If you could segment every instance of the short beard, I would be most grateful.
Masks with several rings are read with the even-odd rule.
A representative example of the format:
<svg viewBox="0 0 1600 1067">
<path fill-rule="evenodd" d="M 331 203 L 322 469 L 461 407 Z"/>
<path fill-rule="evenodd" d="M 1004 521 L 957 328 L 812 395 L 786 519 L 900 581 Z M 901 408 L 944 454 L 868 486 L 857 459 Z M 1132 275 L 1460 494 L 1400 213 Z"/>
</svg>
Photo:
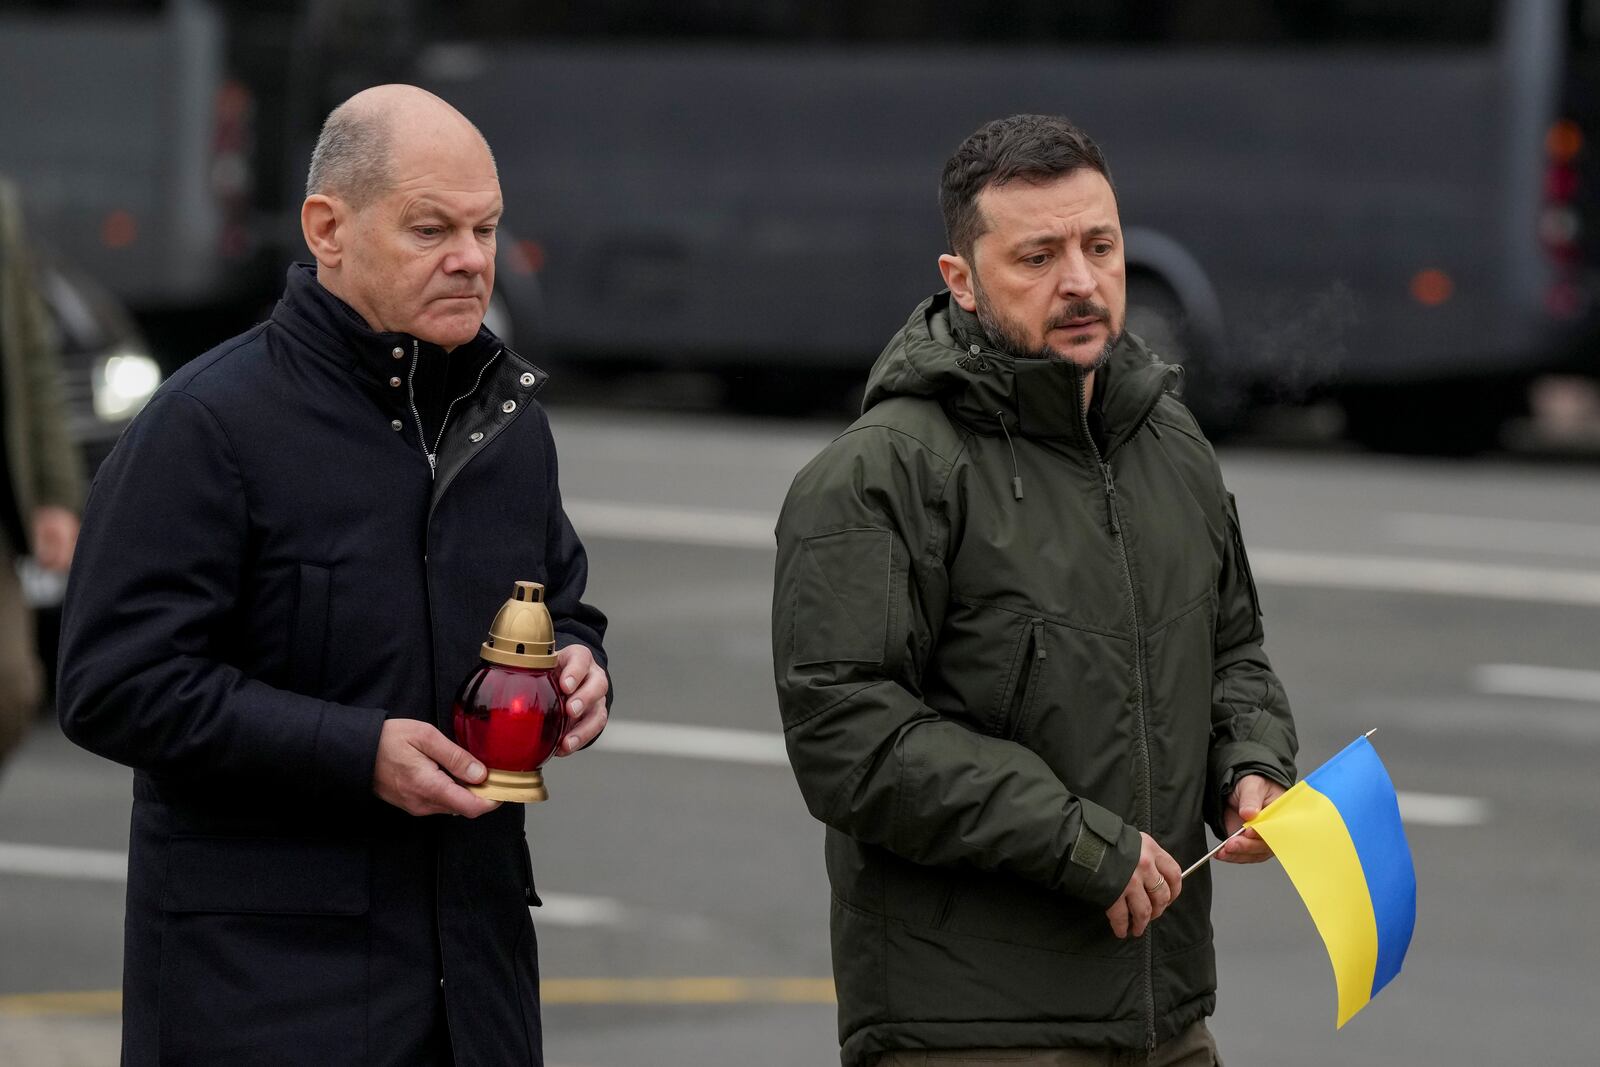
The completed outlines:
<svg viewBox="0 0 1600 1067">
<path fill-rule="evenodd" d="M 981 285 L 974 274 L 974 293 L 977 318 L 988 339 L 1002 352 L 1015 358 L 1034 359 L 1051 359 L 1079 366 L 1085 375 L 1101 370 L 1107 365 L 1115 348 L 1122 338 L 1122 331 L 1110 331 L 1107 341 L 1091 363 L 1084 365 L 1047 342 L 1031 347 L 1018 326 L 1002 317 L 991 305 Z M 1074 319 L 1095 316 L 1110 324 L 1109 310 L 1088 300 L 1075 300 L 1047 324 L 1046 331 L 1060 327 Z"/>
</svg>

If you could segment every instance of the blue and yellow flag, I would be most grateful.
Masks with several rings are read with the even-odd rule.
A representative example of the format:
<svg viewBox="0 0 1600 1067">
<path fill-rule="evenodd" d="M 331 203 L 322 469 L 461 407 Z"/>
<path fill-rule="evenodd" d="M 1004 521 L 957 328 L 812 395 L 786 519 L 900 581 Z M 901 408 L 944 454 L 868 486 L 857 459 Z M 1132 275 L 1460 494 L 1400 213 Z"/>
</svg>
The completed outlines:
<svg viewBox="0 0 1600 1067">
<path fill-rule="evenodd" d="M 1416 885 L 1411 853 L 1403 830 L 1394 786 L 1373 747 L 1363 736 L 1286 792 L 1248 823 L 1273 849 L 1309 910 L 1333 965 L 1338 991 L 1337 1026 L 1342 1026 L 1398 974 L 1412 936 L 1416 911 Z"/>
</svg>

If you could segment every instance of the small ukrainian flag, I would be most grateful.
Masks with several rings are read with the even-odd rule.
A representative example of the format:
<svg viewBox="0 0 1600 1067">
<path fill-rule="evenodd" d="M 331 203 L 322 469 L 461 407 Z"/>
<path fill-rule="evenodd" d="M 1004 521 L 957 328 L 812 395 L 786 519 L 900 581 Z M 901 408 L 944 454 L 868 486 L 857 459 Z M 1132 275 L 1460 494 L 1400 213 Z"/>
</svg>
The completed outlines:
<svg viewBox="0 0 1600 1067">
<path fill-rule="evenodd" d="M 1274 851 L 1303 900 L 1321 936 L 1334 969 L 1338 992 L 1337 1027 L 1343 1026 L 1399 973 L 1415 927 L 1416 883 L 1411 854 L 1401 822 L 1396 793 L 1385 768 L 1365 736 L 1360 738 L 1282 795 L 1248 823 Z"/>
</svg>

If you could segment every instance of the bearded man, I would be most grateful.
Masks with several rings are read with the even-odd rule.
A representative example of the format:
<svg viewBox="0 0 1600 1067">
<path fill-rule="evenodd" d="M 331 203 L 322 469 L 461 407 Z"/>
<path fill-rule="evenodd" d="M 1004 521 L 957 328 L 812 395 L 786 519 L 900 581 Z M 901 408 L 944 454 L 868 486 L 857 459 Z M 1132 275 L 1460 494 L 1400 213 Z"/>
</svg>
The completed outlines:
<svg viewBox="0 0 1600 1067">
<path fill-rule="evenodd" d="M 941 197 L 950 250 L 938 260 L 947 289 L 919 306 L 873 367 L 861 418 L 797 475 L 779 520 L 773 632 L 776 683 L 790 759 L 810 811 L 825 824 L 842 1060 L 847 1067 L 948 1063 L 1021 1065 L 1216 1064 L 1216 1048 L 1204 1023 L 1215 1003 L 1207 869 L 1183 882 L 1179 870 L 1207 851 L 1206 827 L 1228 834 L 1295 781 L 1296 736 L 1285 694 L 1262 649 L 1262 622 L 1234 507 L 1209 444 L 1172 389 L 1179 375 L 1124 329 L 1126 267 L 1117 201 L 1102 152 L 1082 131 L 1060 118 L 1024 114 L 986 124 L 963 143 L 944 169 Z M 1270 853 L 1249 831 L 1223 849 L 1223 861 L 1258 862 Z"/>
</svg>

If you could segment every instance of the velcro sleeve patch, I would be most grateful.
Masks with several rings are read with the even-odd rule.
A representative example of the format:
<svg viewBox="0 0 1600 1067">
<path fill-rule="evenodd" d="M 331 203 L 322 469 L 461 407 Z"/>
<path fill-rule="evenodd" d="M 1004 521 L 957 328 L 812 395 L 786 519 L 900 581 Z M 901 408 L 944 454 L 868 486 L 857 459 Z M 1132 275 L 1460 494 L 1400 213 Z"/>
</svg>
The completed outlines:
<svg viewBox="0 0 1600 1067">
<path fill-rule="evenodd" d="M 1069 857 L 1070 862 L 1091 872 L 1097 872 L 1106 854 L 1120 838 L 1124 822 L 1111 811 L 1086 800 L 1080 800 L 1081 820 L 1080 831 Z"/>
<path fill-rule="evenodd" d="M 861 662 L 879 665 L 884 660 L 889 610 L 892 552 L 891 534 L 888 530 L 862 528 L 812 536 L 803 541 L 798 563 L 793 618 L 794 665 L 834 662 Z"/>
</svg>

